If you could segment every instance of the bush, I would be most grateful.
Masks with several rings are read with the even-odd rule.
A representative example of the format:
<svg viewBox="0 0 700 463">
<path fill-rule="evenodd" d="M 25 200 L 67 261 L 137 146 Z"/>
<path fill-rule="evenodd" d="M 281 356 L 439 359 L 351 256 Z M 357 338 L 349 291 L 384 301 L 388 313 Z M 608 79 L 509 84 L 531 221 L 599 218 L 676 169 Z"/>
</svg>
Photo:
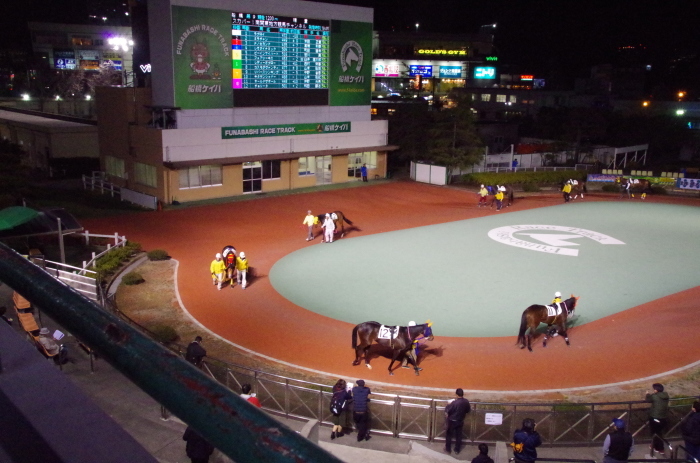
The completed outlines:
<svg viewBox="0 0 700 463">
<path fill-rule="evenodd" d="M 147 254 L 149 260 L 152 261 L 158 261 L 170 259 L 168 254 L 165 250 L 159 249 L 154 249 L 156 250 L 149 251 Z"/>
<path fill-rule="evenodd" d="M 99 280 L 103 280 L 108 276 L 116 272 L 122 263 L 130 259 L 130 258 L 141 250 L 140 244 L 128 241 L 123 247 L 116 247 L 112 249 L 94 263 L 93 268 L 97 273 Z"/>
<path fill-rule="evenodd" d="M 620 188 L 618 184 L 610 183 L 604 183 L 602 187 L 602 191 L 607 192 L 620 192 Z"/>
<path fill-rule="evenodd" d="M 588 173 L 574 170 L 563 170 L 561 171 L 538 171 L 534 172 L 530 171 L 506 172 L 497 173 L 491 172 L 464 174 L 463 181 L 470 184 L 477 184 L 494 185 L 498 184 L 515 185 L 522 185 L 523 187 L 528 184 L 542 185 L 545 184 L 560 184 L 570 179 L 586 181 Z"/>
<path fill-rule="evenodd" d="M 178 339 L 178 335 L 174 328 L 168 325 L 155 325 L 149 328 L 149 330 L 152 334 L 153 339 L 161 343 L 168 343 L 173 342 Z"/>
<path fill-rule="evenodd" d="M 131 272 L 127 274 L 122 278 L 122 283 L 126 285 L 135 285 L 143 283 L 145 281 L 140 273 L 136 272 Z"/>
<path fill-rule="evenodd" d="M 531 183 L 527 183 L 523 185 L 523 191 L 528 192 L 539 192 L 540 190 L 540 188 L 538 184 Z"/>
</svg>

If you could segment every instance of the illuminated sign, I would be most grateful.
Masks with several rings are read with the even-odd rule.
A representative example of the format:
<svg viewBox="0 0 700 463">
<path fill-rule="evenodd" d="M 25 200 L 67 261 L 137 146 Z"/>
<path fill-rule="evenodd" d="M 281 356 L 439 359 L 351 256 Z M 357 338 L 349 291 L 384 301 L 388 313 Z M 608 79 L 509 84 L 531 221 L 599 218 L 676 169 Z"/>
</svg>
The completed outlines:
<svg viewBox="0 0 700 463">
<path fill-rule="evenodd" d="M 496 71 L 494 67 L 474 67 L 474 79 L 495 79 Z"/>
<path fill-rule="evenodd" d="M 95 50 L 78 50 L 78 59 L 81 60 L 99 60 L 100 58 L 99 52 Z"/>
<path fill-rule="evenodd" d="M 374 67 L 374 75 L 378 77 L 399 77 L 399 64 L 388 64 L 376 63 Z"/>
<path fill-rule="evenodd" d="M 523 81 L 532 81 L 534 78 L 534 76 L 532 75 L 520 75 L 520 80 Z"/>
<path fill-rule="evenodd" d="M 144 65 L 139 65 L 140 70 L 144 73 L 150 73 L 151 71 L 151 64 L 149 63 Z"/>
<path fill-rule="evenodd" d="M 83 70 L 99 70 L 100 68 L 100 61 L 98 60 L 80 60 L 79 63 L 79 68 Z"/>
<path fill-rule="evenodd" d="M 439 78 L 462 78 L 462 66 L 439 66 Z"/>
<path fill-rule="evenodd" d="M 419 49 L 415 51 L 417 54 L 434 55 L 439 55 L 460 56 L 467 56 L 467 50 L 450 50 L 428 49 Z"/>
<path fill-rule="evenodd" d="M 54 67 L 57 69 L 62 69 L 71 70 L 76 69 L 76 60 L 74 59 L 62 58 L 54 58 Z"/>
<path fill-rule="evenodd" d="M 109 66 L 116 70 L 122 70 L 122 62 L 123 61 L 119 60 L 104 59 L 103 61 L 102 59 L 102 66 Z"/>
<path fill-rule="evenodd" d="M 484 59 L 486 59 L 486 61 L 498 61 L 498 57 L 494 56 L 488 56 Z"/>
<path fill-rule="evenodd" d="M 432 77 L 432 65 L 409 65 L 409 75 L 411 76 Z"/>
<path fill-rule="evenodd" d="M 313 134 L 336 133 L 351 132 L 351 122 L 314 123 L 287 124 L 281 125 L 267 125 L 253 126 L 231 127 L 222 127 L 222 139 L 261 137 L 302 135 Z"/>
</svg>

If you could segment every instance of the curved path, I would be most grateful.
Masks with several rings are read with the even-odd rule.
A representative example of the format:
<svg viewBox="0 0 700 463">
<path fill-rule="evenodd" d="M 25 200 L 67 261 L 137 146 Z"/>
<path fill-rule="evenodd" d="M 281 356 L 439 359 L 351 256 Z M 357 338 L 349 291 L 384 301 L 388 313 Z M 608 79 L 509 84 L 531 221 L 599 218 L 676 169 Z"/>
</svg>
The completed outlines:
<svg viewBox="0 0 700 463">
<path fill-rule="evenodd" d="M 393 377 L 387 374 L 388 359 L 373 358 L 373 370 L 350 365 L 355 355 L 350 344 L 353 325 L 316 314 L 289 302 L 273 289 L 266 275 L 277 260 L 295 250 L 318 243 L 318 239 L 307 243 L 301 223 L 307 209 L 315 211 L 343 210 L 357 226 L 345 238 L 490 215 L 496 211 L 476 208 L 476 194 L 462 190 L 405 182 L 391 182 L 360 187 L 234 202 L 220 205 L 193 207 L 89 221 L 83 225 L 92 232 L 110 234 L 116 231 L 141 244 L 144 249 L 163 249 L 180 262 L 177 281 L 181 299 L 188 312 L 213 333 L 262 355 L 323 374 L 419 388 L 451 390 L 458 386 L 473 391 L 557 391 L 637 380 L 687 367 L 700 359 L 700 344 L 693 342 L 700 328 L 696 302 L 700 297 L 700 286 L 574 328 L 571 348 L 560 342 L 552 342 L 547 349 L 537 348 L 532 354 L 515 347 L 516 319 L 512 337 L 478 338 L 437 337 L 428 347 L 419 378 L 409 370 L 398 370 Z M 213 254 L 229 243 L 247 254 L 257 276 L 246 290 L 226 288 L 220 291 L 212 286 L 208 270 Z M 562 203 L 559 194 L 526 197 L 504 212 L 544 207 Z M 651 197 L 647 201 L 699 206 L 698 199 Z M 616 195 L 587 195 L 586 201 L 616 201 Z M 330 262 L 319 262 L 298 272 L 321 272 Z"/>
</svg>

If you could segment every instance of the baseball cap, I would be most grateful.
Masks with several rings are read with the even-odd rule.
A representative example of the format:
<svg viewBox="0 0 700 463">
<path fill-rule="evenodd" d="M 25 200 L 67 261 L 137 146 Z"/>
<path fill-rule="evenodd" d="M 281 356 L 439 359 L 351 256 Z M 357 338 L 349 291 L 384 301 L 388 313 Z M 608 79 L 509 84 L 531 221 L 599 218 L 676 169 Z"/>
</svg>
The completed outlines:
<svg viewBox="0 0 700 463">
<path fill-rule="evenodd" d="M 625 425 L 624 421 L 621 419 L 616 418 L 612 420 L 612 424 L 617 428 L 620 429 L 624 429 Z"/>
</svg>

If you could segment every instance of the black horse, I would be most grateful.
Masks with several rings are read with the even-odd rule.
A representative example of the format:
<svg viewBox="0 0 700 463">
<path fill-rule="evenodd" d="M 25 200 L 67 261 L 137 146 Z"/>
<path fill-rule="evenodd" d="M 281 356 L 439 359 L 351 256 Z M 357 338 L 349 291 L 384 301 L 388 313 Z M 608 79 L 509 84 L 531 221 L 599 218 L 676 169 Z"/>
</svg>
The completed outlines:
<svg viewBox="0 0 700 463">
<path fill-rule="evenodd" d="M 547 306 L 541 305 L 532 305 L 525 309 L 521 317 L 521 323 L 517 341 L 522 349 L 526 347 L 532 352 L 531 342 L 535 332 L 540 323 L 546 323 L 548 328 L 543 341 L 543 347 L 546 347 L 547 340 L 552 325 L 556 325 L 557 332 L 561 333 L 565 340 L 567 345 L 570 345 L 566 329 L 567 318 L 573 313 L 579 297 L 572 296 L 561 303 L 561 313 L 554 315 L 549 315 Z M 552 305 L 554 308 L 556 314 L 556 306 Z M 529 328 L 527 336 L 525 334 Z"/>
<path fill-rule="evenodd" d="M 398 359 L 402 359 L 412 347 L 413 340 L 422 335 L 426 340 L 433 341 L 433 335 L 431 327 L 432 323 L 428 323 L 414 326 L 384 326 L 377 322 L 371 321 L 359 324 L 353 329 L 352 338 L 352 348 L 355 349 L 356 355 L 353 365 L 359 365 L 361 362 L 361 357 L 364 355 L 366 366 L 371 369 L 370 360 L 367 355 L 371 345 L 375 342 L 382 346 L 388 347 L 393 350 L 392 360 L 388 368 L 390 375 L 394 375 L 392 369 L 394 362 Z M 419 370 L 418 366 L 414 364 L 415 375 L 419 375 Z"/>
<path fill-rule="evenodd" d="M 634 196 L 634 192 L 641 192 L 641 199 L 646 199 L 647 193 L 652 193 L 651 182 L 646 179 L 626 178 L 621 176 L 616 178 L 616 182 L 620 187 L 620 198 L 623 198 L 626 193 L 628 199 Z"/>
</svg>

